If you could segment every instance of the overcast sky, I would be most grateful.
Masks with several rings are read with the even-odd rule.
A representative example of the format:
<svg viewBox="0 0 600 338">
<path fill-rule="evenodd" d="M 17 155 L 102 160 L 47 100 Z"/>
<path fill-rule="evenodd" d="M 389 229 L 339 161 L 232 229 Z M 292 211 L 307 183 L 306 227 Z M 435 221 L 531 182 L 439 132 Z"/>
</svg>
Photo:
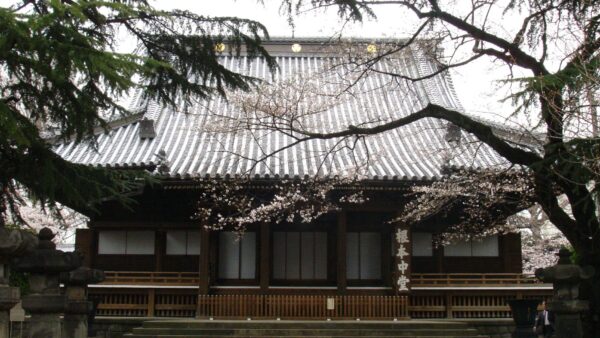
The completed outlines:
<svg viewBox="0 0 600 338">
<path fill-rule="evenodd" d="M 214 16 L 233 16 L 257 20 L 266 26 L 271 36 L 284 37 L 290 37 L 294 35 L 298 37 L 329 37 L 341 31 L 342 37 L 401 38 L 408 37 L 415 28 L 418 21 L 408 12 L 399 12 L 396 7 L 377 6 L 376 20 L 369 19 L 362 23 L 355 23 L 344 25 L 339 20 L 335 10 L 323 11 L 310 11 L 296 18 L 294 29 L 289 25 L 286 16 L 279 13 L 280 0 L 264 0 L 263 6 L 255 0 L 155 0 L 154 4 L 160 8 L 174 8 L 190 10 L 198 14 Z M 503 77 L 503 73 L 489 61 L 478 61 L 477 63 L 453 71 L 452 75 L 459 98 L 467 111 L 489 119 L 500 120 L 511 111 L 510 105 L 497 102 L 508 93 L 506 89 L 499 90 L 496 80 Z M 511 22 L 505 22 L 508 18 L 502 18 L 503 22 L 499 27 L 517 25 L 519 21 Z"/>
</svg>

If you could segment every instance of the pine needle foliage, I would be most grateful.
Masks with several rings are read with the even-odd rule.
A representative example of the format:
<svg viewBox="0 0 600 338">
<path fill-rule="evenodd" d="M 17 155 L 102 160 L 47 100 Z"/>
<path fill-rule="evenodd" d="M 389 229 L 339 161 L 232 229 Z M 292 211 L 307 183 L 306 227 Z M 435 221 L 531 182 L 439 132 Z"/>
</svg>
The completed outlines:
<svg viewBox="0 0 600 338">
<path fill-rule="evenodd" d="M 226 90 L 249 90 L 256 79 L 229 71 L 218 62 L 218 44 L 227 43 L 229 53 L 238 54 L 244 49 L 250 57 L 263 57 L 272 69 L 277 65 L 260 43 L 269 36 L 264 26 L 254 21 L 230 17 L 208 17 L 181 10 L 164 11 L 153 8 L 146 0 L 119 1 L 67 0 L 23 0 L 0 8 L 0 216 L 0 225 L 7 214 L 18 215 L 16 206 L 24 195 L 52 208 L 59 202 L 76 209 L 92 211 L 95 203 L 107 198 L 114 198 L 127 203 L 126 194 L 146 183 L 148 176 L 141 171 L 107 170 L 70 163 L 52 153 L 50 140 L 75 140 L 79 142 L 93 142 L 93 134 L 108 128 L 111 120 L 132 114 L 123 103 L 123 98 L 135 90 L 163 105 L 179 108 L 187 106 L 195 100 L 213 95 L 225 95 Z M 124 36 L 135 44 L 135 49 L 124 53 L 118 40 Z"/>
</svg>

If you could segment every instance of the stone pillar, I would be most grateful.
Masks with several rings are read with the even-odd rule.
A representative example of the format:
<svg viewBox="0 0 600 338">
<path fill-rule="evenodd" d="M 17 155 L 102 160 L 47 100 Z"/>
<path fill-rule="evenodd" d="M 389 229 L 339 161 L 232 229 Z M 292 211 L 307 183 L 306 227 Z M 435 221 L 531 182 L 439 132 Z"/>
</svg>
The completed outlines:
<svg viewBox="0 0 600 338">
<path fill-rule="evenodd" d="M 65 284 L 66 306 L 63 324 L 63 333 L 62 337 L 67 338 L 84 338 L 88 337 L 88 317 L 93 308 L 92 302 L 87 301 L 87 285 L 98 283 L 104 280 L 105 276 L 103 271 L 95 269 L 91 269 L 86 267 L 80 267 L 72 271 L 61 274 L 60 278 L 61 282 Z"/>
<path fill-rule="evenodd" d="M 584 268 L 570 263 L 570 252 L 564 248 L 558 252 L 559 260 L 557 265 L 548 268 L 536 270 L 535 274 L 540 279 L 545 282 L 553 283 L 554 294 L 552 299 L 546 303 L 549 310 L 555 314 L 555 332 L 554 337 L 560 338 L 583 337 L 583 332 L 581 318 L 581 314 L 589 309 L 589 302 L 579 299 L 579 287 L 582 281 L 591 278 L 594 273 L 594 269 L 590 267 Z"/>
<path fill-rule="evenodd" d="M 12 258 L 23 254 L 34 249 L 37 244 L 37 240 L 34 235 L 28 232 L 20 230 L 9 230 L 0 226 L 0 337 L 8 337 L 10 322 L 9 312 L 12 307 L 20 301 L 20 291 L 18 287 L 11 287 L 8 285 L 9 281 L 9 263 Z"/>
<path fill-rule="evenodd" d="M 61 330 L 60 315 L 64 312 L 66 305 L 66 297 L 60 293 L 59 273 L 73 270 L 82 265 L 82 259 L 78 253 L 65 253 L 56 249 L 55 245 L 52 241 L 54 235 L 50 229 L 44 227 L 38 234 L 38 245 L 31 254 L 12 260 L 15 270 L 29 273 L 29 279 L 31 294 L 23 298 L 22 307 L 31 314 L 29 325 L 25 338 L 61 338 Z"/>
</svg>

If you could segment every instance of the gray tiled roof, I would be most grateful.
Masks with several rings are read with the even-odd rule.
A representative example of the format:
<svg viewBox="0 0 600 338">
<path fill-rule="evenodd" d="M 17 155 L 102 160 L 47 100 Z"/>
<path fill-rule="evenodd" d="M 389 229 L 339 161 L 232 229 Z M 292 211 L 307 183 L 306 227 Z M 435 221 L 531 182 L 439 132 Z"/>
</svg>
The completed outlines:
<svg viewBox="0 0 600 338">
<path fill-rule="evenodd" d="M 136 94 L 131 107 L 142 111 L 137 118 L 116 126 L 107 133 L 97 134 L 97 149 L 86 143 L 64 143 L 55 146 L 55 151 L 67 160 L 96 166 L 117 167 L 138 167 L 158 164 L 159 160 L 156 154 L 165 151 L 171 177 L 192 177 L 248 175 L 258 177 L 354 175 L 359 172 L 369 179 L 427 180 L 440 177 L 444 166 L 478 168 L 503 165 L 505 161 L 490 148 L 476 141 L 473 136 L 462 132 L 459 146 L 446 143 L 447 122 L 436 119 L 425 119 L 404 127 L 359 141 L 349 140 L 337 146 L 338 152 L 332 156 L 328 152 L 340 140 L 313 140 L 285 150 L 259 163 L 254 161 L 262 155 L 289 144 L 291 138 L 279 132 L 259 130 L 221 134 L 207 131 L 215 119 L 214 114 L 236 116 L 240 110 L 220 97 L 196 103 L 186 114 L 141 99 Z M 444 74 L 421 82 L 399 81 L 383 75 L 373 74 L 357 84 L 360 92 L 320 114 L 306 118 L 306 123 L 323 130 L 340 130 L 352 125 L 371 124 L 375 121 L 387 121 L 413 113 L 430 102 L 461 110 L 448 75 Z M 319 71 L 321 65 L 334 63 L 338 58 L 324 54 L 279 54 L 277 58 L 280 68 L 273 80 Z M 426 74 L 435 67 L 423 54 L 414 50 L 407 56 L 381 67 L 394 67 L 393 71 L 414 76 Z M 271 81 L 271 76 L 264 62 L 258 59 L 250 61 L 242 57 L 222 56 L 223 65 L 234 70 Z M 139 132 L 141 118 L 154 120 L 155 138 L 140 138 Z"/>
</svg>

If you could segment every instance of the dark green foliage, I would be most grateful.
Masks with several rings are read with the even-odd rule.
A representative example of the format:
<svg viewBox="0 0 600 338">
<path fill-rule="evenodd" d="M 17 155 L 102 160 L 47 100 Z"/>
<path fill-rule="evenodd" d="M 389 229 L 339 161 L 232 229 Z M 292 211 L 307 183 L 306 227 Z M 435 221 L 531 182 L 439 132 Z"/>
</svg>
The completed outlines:
<svg viewBox="0 0 600 338">
<path fill-rule="evenodd" d="M 11 271 L 9 278 L 9 285 L 15 287 L 19 287 L 20 291 L 21 297 L 28 295 L 30 292 L 30 285 L 26 274 L 22 272 Z"/>
<path fill-rule="evenodd" d="M 363 3 L 362 1 L 352 0 L 283 0 L 281 5 L 282 11 L 289 15 L 290 17 L 300 10 L 303 6 L 308 5 L 316 8 L 337 7 L 339 16 L 343 18 L 348 18 L 357 21 L 362 21 L 365 16 L 375 18 L 374 12 L 370 7 L 368 3 Z"/>
<path fill-rule="evenodd" d="M 139 187 L 147 177 L 142 172 L 108 170 L 74 165 L 54 155 L 47 137 L 42 137 L 42 132 L 53 134 L 54 139 L 93 142 L 92 134 L 107 128 L 110 120 L 130 115 L 121 98 L 135 90 L 141 90 L 144 95 L 166 105 L 185 107 L 194 100 L 215 94 L 224 96 L 226 89 L 248 90 L 255 79 L 229 71 L 217 62 L 216 44 L 226 42 L 230 53 L 240 53 L 243 47 L 251 57 L 263 56 L 273 69 L 276 65 L 261 45 L 262 39 L 268 38 L 266 30 L 260 23 L 244 19 L 207 17 L 184 11 L 163 11 L 154 9 L 147 1 L 50 1 L 18 1 L 9 7 L 0 8 L 0 215 L 8 208 L 13 209 L 22 191 L 39 202 L 53 206 L 57 201 L 79 210 L 92 210 L 95 202 L 105 198 L 116 198 L 125 201 L 125 193 Z M 117 52 L 117 34 L 127 34 L 137 47 L 132 53 Z"/>
</svg>

